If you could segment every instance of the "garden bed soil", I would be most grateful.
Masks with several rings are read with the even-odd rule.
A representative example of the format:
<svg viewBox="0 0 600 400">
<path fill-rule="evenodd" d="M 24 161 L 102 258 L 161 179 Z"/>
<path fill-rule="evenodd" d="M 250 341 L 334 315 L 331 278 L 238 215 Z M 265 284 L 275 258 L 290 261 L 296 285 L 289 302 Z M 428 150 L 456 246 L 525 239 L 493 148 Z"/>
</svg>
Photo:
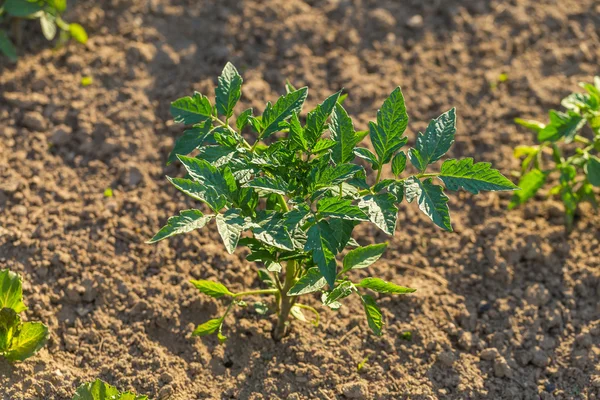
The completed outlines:
<svg viewBox="0 0 600 400">
<path fill-rule="evenodd" d="M 511 155 L 515 145 L 534 144 L 534 135 L 512 124 L 515 116 L 541 118 L 580 82 L 600 73 L 600 4 L 594 0 L 520 0 L 376 1 L 372 0 L 282 1 L 111 0 L 77 2 L 66 17 L 89 28 L 90 43 L 54 50 L 42 39 L 38 28 L 29 26 L 17 68 L 0 60 L 0 264 L 23 275 L 28 319 L 45 321 L 51 330 L 49 343 L 32 359 L 13 365 L 0 361 L 1 399 L 70 399 L 79 384 L 97 378 L 157 399 L 596 399 L 600 394 L 600 217 L 585 205 L 570 236 L 564 232 L 561 205 L 542 194 L 525 207 L 507 212 L 508 194 L 452 194 L 450 202 L 455 233 L 445 233 L 433 226 L 413 205 L 402 205 L 396 237 L 389 238 L 375 228 L 358 227 L 355 236 L 361 244 L 390 241 L 389 250 L 375 266 L 355 276 L 372 275 L 419 289 L 414 295 L 380 298 L 386 324 L 383 337 L 374 337 L 367 328 L 358 298 L 349 298 L 338 312 L 322 309 L 316 296 L 309 302 L 322 311 L 323 322 L 318 328 L 295 321 L 291 334 L 280 343 L 271 341 L 272 317 L 257 316 L 252 307 L 236 310 L 226 321 L 227 344 L 219 345 L 216 337 L 191 337 L 194 326 L 223 312 L 225 304 L 200 294 L 187 282 L 191 279 L 218 279 L 234 289 L 259 288 L 255 265 L 245 260 L 243 251 L 227 255 L 215 229 L 205 229 L 153 245 L 143 243 L 172 215 L 195 204 L 171 187 L 163 176 L 183 174 L 179 165 L 165 166 L 166 157 L 182 128 L 169 121 L 169 102 L 197 90 L 210 95 L 222 66 L 230 59 L 245 78 L 241 109 L 251 106 L 258 110 L 284 92 L 284 80 L 311 87 L 305 111 L 342 87 L 350 94 L 345 104 L 359 130 L 364 128 L 396 84 L 403 88 L 411 121 L 408 132 L 411 144 L 430 119 L 455 105 L 460 120 L 452 156 L 488 161 L 508 175 L 520 165 Z M 83 76 L 93 76 L 93 85 L 81 87 Z M 112 187 L 113 197 L 103 196 Z"/>
</svg>

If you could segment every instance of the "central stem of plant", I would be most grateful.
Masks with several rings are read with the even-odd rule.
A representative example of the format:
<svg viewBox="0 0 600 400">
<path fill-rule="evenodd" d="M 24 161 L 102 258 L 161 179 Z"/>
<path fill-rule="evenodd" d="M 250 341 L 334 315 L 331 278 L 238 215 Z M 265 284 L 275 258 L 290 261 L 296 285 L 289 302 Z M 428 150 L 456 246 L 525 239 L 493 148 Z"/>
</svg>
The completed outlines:
<svg viewBox="0 0 600 400">
<path fill-rule="evenodd" d="M 291 260 L 287 262 L 285 274 L 285 281 L 282 289 L 280 292 L 280 300 L 278 318 L 276 325 L 273 332 L 273 338 L 275 341 L 279 341 L 289 333 L 289 326 L 288 319 L 293 303 L 294 298 L 292 296 L 288 296 L 287 293 L 294 284 L 297 264 L 296 260 Z"/>
</svg>

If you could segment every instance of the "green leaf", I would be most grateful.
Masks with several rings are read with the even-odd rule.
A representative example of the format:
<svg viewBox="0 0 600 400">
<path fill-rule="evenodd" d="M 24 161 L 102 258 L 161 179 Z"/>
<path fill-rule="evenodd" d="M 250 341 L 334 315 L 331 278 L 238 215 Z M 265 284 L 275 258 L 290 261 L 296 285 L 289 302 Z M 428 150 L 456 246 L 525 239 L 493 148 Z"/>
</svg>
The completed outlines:
<svg viewBox="0 0 600 400">
<path fill-rule="evenodd" d="M 173 216 L 168 219 L 167 225 L 162 228 L 149 240 L 145 243 L 151 244 L 175 235 L 189 232 L 193 230 L 202 228 L 209 222 L 213 215 L 204 215 L 201 211 L 193 209 L 180 211 L 180 216 Z"/>
<path fill-rule="evenodd" d="M 431 164 L 440 159 L 449 149 L 454 141 L 456 129 L 456 116 L 455 109 L 453 108 L 430 122 L 424 134 L 420 132 L 417 136 L 415 147 L 410 149 L 409 156 L 412 164 L 421 172 L 425 171 L 427 165 Z"/>
<path fill-rule="evenodd" d="M 4 11 L 9 15 L 15 17 L 26 17 L 37 12 L 42 10 L 42 6 L 37 2 L 33 2 L 26 0 L 5 0 L 3 7 Z"/>
<path fill-rule="evenodd" d="M 336 146 L 336 142 L 330 139 L 319 139 L 316 144 L 312 147 L 311 153 L 316 154 L 320 154 Z"/>
<path fill-rule="evenodd" d="M 11 345 L 8 351 L 4 355 L 5 358 L 10 361 L 22 361 L 30 357 L 43 347 L 47 340 L 48 334 L 48 329 L 43 323 L 37 322 L 26 322 L 21 324 L 17 332 L 12 339 Z"/>
<path fill-rule="evenodd" d="M 254 179 L 246 183 L 243 187 L 250 187 L 256 189 L 264 196 L 265 193 L 273 193 L 282 195 L 286 194 L 288 189 L 286 184 L 280 177 L 274 178 L 263 176 Z"/>
<path fill-rule="evenodd" d="M 388 190 L 395 198 L 395 202 L 397 203 L 401 203 L 404 197 L 405 188 L 404 185 L 404 181 L 395 181 L 388 186 Z"/>
<path fill-rule="evenodd" d="M 285 226 L 285 221 L 280 213 L 274 213 L 262 219 L 257 220 L 258 223 L 253 225 L 252 228 L 255 238 L 260 241 L 270 246 L 273 246 L 285 250 L 294 250 L 294 245 L 287 229 Z"/>
<path fill-rule="evenodd" d="M 49 5 L 54 8 L 58 11 L 60 12 L 64 12 L 66 10 L 67 4 L 67 0 L 48 0 Z"/>
<path fill-rule="evenodd" d="M 335 142 L 335 147 L 333 148 L 332 159 L 336 164 L 346 163 L 352 161 L 354 158 L 354 148 L 357 142 L 356 136 L 352 120 L 348 115 L 345 109 L 339 104 L 335 105 L 329 126 L 331 133 L 331 137 Z"/>
<path fill-rule="evenodd" d="M 202 293 L 214 298 L 219 298 L 225 296 L 233 296 L 233 293 L 226 288 L 222 283 L 205 280 L 191 280 L 190 282 Z"/>
<path fill-rule="evenodd" d="M 369 220 L 366 214 L 357 206 L 352 204 L 352 201 L 347 199 L 340 199 L 336 197 L 331 197 L 327 198 L 324 198 L 319 201 L 317 205 L 317 210 L 322 216 L 335 218 L 339 218 L 348 220 L 365 221 Z"/>
<path fill-rule="evenodd" d="M 193 331 L 192 336 L 206 336 L 215 333 L 220 327 L 222 323 L 221 317 L 216 319 L 212 319 L 200 325 Z"/>
<path fill-rule="evenodd" d="M 343 260 L 343 268 L 341 273 L 344 273 L 352 269 L 359 269 L 368 267 L 377 261 L 385 251 L 387 247 L 387 243 L 380 243 L 382 244 L 367 245 L 369 246 L 355 248 L 347 253 Z"/>
<path fill-rule="evenodd" d="M 186 156 L 178 155 L 177 157 L 183 164 L 191 178 L 196 181 L 205 185 L 226 196 L 230 196 L 235 184 L 235 179 L 233 179 L 233 184 L 225 179 L 223 174 L 215 167 L 211 165 L 208 161 Z"/>
<path fill-rule="evenodd" d="M 206 203 L 213 211 L 217 212 L 227 204 L 227 199 L 223 196 L 217 193 L 215 189 L 191 180 L 182 178 L 172 178 L 167 176 L 167 179 L 179 190 L 191 197 Z"/>
<path fill-rule="evenodd" d="M 288 296 L 297 296 L 315 292 L 320 290 L 327 284 L 326 280 L 320 272 L 318 267 L 312 267 L 307 270 L 306 274 L 301 277 L 287 293 Z"/>
<path fill-rule="evenodd" d="M 395 203 L 395 199 L 393 195 L 389 193 L 381 193 L 383 194 L 369 195 L 361 199 L 358 205 L 367 215 L 371 222 L 388 234 L 393 235 L 395 230 L 398 211 L 394 204 Z"/>
<path fill-rule="evenodd" d="M 262 131 L 261 138 L 265 138 L 280 130 L 280 124 L 292 116 L 293 113 L 299 114 L 306 99 L 308 88 L 304 87 L 280 97 L 274 105 L 268 103 L 261 120 Z"/>
<path fill-rule="evenodd" d="M 333 234 L 334 240 L 332 243 L 335 247 L 336 252 L 341 252 L 348 244 L 351 239 L 351 235 L 353 230 L 355 226 L 359 224 L 359 221 L 354 221 L 336 218 L 331 218 L 328 222 L 330 228 Z"/>
<path fill-rule="evenodd" d="M 72 400 L 148 400 L 147 396 L 136 395 L 130 392 L 121 393 L 114 387 L 98 379 L 93 382 L 81 385 L 77 390 Z"/>
<path fill-rule="evenodd" d="M 337 245 L 334 232 L 333 232 L 327 221 L 323 220 L 310 227 L 306 244 L 304 250 L 308 252 L 312 251 L 313 260 L 318 267 L 322 275 L 326 280 L 330 287 L 334 287 L 337 273 L 336 271 L 337 267 L 335 256 L 337 252 Z"/>
<path fill-rule="evenodd" d="M 191 129 L 185 130 L 182 136 L 177 139 L 174 146 L 168 157 L 167 165 L 177 160 L 177 155 L 188 155 L 199 146 L 208 138 L 212 124 L 209 122 L 205 122 L 204 124 L 195 126 Z"/>
<path fill-rule="evenodd" d="M 181 98 L 171 103 L 170 111 L 176 123 L 182 123 L 188 125 L 200 123 L 212 118 L 212 107 L 208 98 L 197 92 L 195 92 L 192 98 L 188 96 Z"/>
<path fill-rule="evenodd" d="M 323 169 L 319 169 L 317 172 L 315 181 L 316 189 L 329 186 L 336 185 L 345 181 L 351 178 L 356 173 L 361 170 L 360 166 L 353 164 L 340 164 L 334 167 L 327 166 L 327 167 Z"/>
<path fill-rule="evenodd" d="M 338 309 L 341 305 L 340 300 L 349 296 L 356 290 L 352 282 L 344 281 L 327 293 L 322 298 L 323 304 L 333 309 Z"/>
<path fill-rule="evenodd" d="M 246 229 L 247 221 L 242 215 L 242 210 L 234 208 L 231 208 L 223 214 L 218 214 L 216 217 L 216 222 L 217 228 L 227 250 L 231 254 L 233 254 L 237 245 L 242 232 Z"/>
<path fill-rule="evenodd" d="M 290 149 L 294 151 L 297 150 L 301 150 L 306 151 L 308 148 L 308 144 L 305 135 L 304 129 L 301 125 L 297 113 L 293 113 L 290 119 L 289 124 L 289 131 Z"/>
<path fill-rule="evenodd" d="M 374 154 L 369 150 L 365 148 L 354 148 L 353 153 L 360 158 L 369 162 L 374 170 L 379 170 L 380 166 L 379 165 L 379 161 L 377 160 L 377 156 Z"/>
<path fill-rule="evenodd" d="M 538 133 L 538 141 L 541 142 L 550 141 L 554 142 L 564 137 L 566 143 L 570 143 L 574 138 L 577 133 L 585 124 L 586 120 L 578 114 L 572 111 L 565 113 L 559 111 L 551 110 L 549 113 L 550 119 L 550 123 Z"/>
<path fill-rule="evenodd" d="M 53 40 L 57 32 L 57 27 L 55 21 L 55 17 L 51 14 L 44 12 L 40 17 L 40 23 L 43 35 L 48 40 Z"/>
<path fill-rule="evenodd" d="M 405 188 L 407 201 L 411 202 L 416 198 L 420 209 L 423 212 L 438 226 L 443 229 L 452 232 L 452 228 L 447 204 L 448 198 L 443 192 L 442 186 L 432 184 L 432 178 L 422 181 L 414 177 L 410 177 L 405 184 Z"/>
<path fill-rule="evenodd" d="M 404 171 L 406 166 L 407 158 L 406 154 L 402 151 L 396 154 L 392 160 L 392 172 L 397 178 Z"/>
<path fill-rule="evenodd" d="M 446 160 L 442 165 L 439 177 L 444 183 L 447 189 L 456 191 L 461 188 L 473 194 L 478 194 L 481 190 L 491 191 L 514 190 L 518 187 L 505 177 L 497 170 L 492 168 L 490 163 L 482 162 L 473 164 L 473 158 L 466 158 L 461 160 L 451 159 Z"/>
<path fill-rule="evenodd" d="M 229 61 L 224 68 L 218 80 L 218 84 L 215 90 L 217 111 L 221 115 L 223 115 L 227 118 L 231 117 L 234 108 L 241 96 L 241 88 L 243 80 L 234 66 Z"/>
<path fill-rule="evenodd" d="M 82 44 L 86 44 L 88 39 L 88 36 L 86 31 L 80 24 L 74 23 L 70 23 L 69 26 L 69 32 L 72 38 L 78 42 Z"/>
<path fill-rule="evenodd" d="M 22 300 L 22 283 L 19 275 L 7 269 L 0 270 L 0 309 L 5 308 L 12 308 L 17 314 L 27 309 Z"/>
<path fill-rule="evenodd" d="M 0 355 L 10 348 L 12 341 L 14 336 L 17 331 L 21 321 L 19 315 L 11 308 L 0 308 Z"/>
<path fill-rule="evenodd" d="M 332 112 L 337 103 L 337 101 L 342 91 L 340 91 L 328 97 L 324 102 L 320 104 L 313 110 L 308 113 L 305 128 L 305 136 L 307 140 L 309 149 L 310 147 L 311 149 L 321 136 L 323 131 L 325 128 L 327 120 Z"/>
<path fill-rule="evenodd" d="M 544 129 L 546 125 L 540 122 L 533 120 L 529 120 L 518 118 L 514 118 L 514 122 L 520 125 L 537 133 Z"/>
<path fill-rule="evenodd" d="M 368 324 L 371 329 L 375 335 L 380 336 L 382 335 L 382 329 L 383 325 L 382 314 L 380 309 L 373 298 L 368 295 L 362 295 L 361 297 L 367 319 Z"/>
<path fill-rule="evenodd" d="M 2 30 L 0 30 L 0 52 L 7 56 L 12 62 L 16 62 L 18 57 L 17 56 L 16 48 L 6 33 Z"/>
<path fill-rule="evenodd" d="M 600 187 L 600 158 L 594 156 L 590 156 L 585 168 L 588 180 L 593 186 Z"/>
<path fill-rule="evenodd" d="M 252 108 L 249 108 L 240 113 L 236 120 L 236 126 L 240 134 L 242 130 L 246 127 L 249 122 L 249 117 L 252 116 L 253 110 Z"/>
<path fill-rule="evenodd" d="M 407 142 L 407 138 L 402 136 L 408 124 L 408 117 L 406 110 L 404 98 L 400 87 L 397 87 L 384 102 L 381 109 L 377 112 L 377 123 L 369 122 L 369 132 L 371 140 L 379 159 L 382 165 L 388 163 L 395 152 Z"/>
<path fill-rule="evenodd" d="M 197 158 L 207 161 L 213 166 L 217 168 L 230 164 L 230 163 L 235 157 L 238 154 L 236 149 L 231 148 L 219 145 L 214 146 L 203 146 L 199 148 L 199 151 L 196 157 Z"/>
<path fill-rule="evenodd" d="M 524 203 L 535 195 L 540 188 L 544 185 L 547 175 L 538 169 L 534 169 L 522 176 L 518 184 L 519 190 L 514 193 L 508 207 L 509 210 Z"/>
<path fill-rule="evenodd" d="M 411 293 L 416 291 L 416 289 L 409 288 L 397 285 L 383 280 L 379 278 L 369 277 L 361 280 L 356 286 L 359 287 L 367 288 L 379 293 L 400 294 L 404 294 Z"/>
</svg>

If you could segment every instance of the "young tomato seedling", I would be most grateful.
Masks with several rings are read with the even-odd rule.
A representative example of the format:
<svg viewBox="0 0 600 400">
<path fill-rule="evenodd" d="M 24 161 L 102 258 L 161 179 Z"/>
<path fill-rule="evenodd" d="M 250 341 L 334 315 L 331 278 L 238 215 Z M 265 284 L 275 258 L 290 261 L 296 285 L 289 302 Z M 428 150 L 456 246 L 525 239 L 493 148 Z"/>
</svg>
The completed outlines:
<svg viewBox="0 0 600 400">
<path fill-rule="evenodd" d="M 0 355 L 10 361 L 22 361 L 32 356 L 45 344 L 48 334 L 48 330 L 46 326 L 39 322 L 22 322 L 19 314 L 27 309 L 22 300 L 22 285 L 20 277 L 16 274 L 8 270 L 0 270 Z"/>
<path fill-rule="evenodd" d="M 260 263 L 265 266 L 257 271 L 266 288 L 234 293 L 221 283 L 201 280 L 191 282 L 203 293 L 216 298 L 227 297 L 231 302 L 224 314 L 197 327 L 193 334 L 202 336 L 215 333 L 223 340 L 222 329 L 225 318 L 234 305 L 246 305 L 242 298 L 252 295 L 274 296 L 271 308 L 278 314 L 272 337 L 278 341 L 288 332 L 288 314 L 306 322 L 305 310 L 315 316 L 313 323 L 318 323 L 318 311 L 299 301 L 300 296 L 322 291 L 321 300 L 325 306 L 338 310 L 343 299 L 356 294 L 361 298 L 369 327 L 380 336 L 383 324 L 381 311 L 367 290 L 385 294 L 405 294 L 415 291 L 371 276 L 355 283 L 347 276 L 351 270 L 368 267 L 379 259 L 386 249 L 387 243 L 361 246 L 351 237 L 353 229 L 362 222 L 371 222 L 388 235 L 394 235 L 398 211 L 397 204 L 403 201 L 414 202 L 437 225 L 448 232 L 452 230 L 446 196 L 434 179 L 442 180 L 448 190 L 456 191 L 462 188 L 475 194 L 482 190 L 514 190 L 516 186 L 487 163 L 474 163 L 471 158 L 446 160 L 438 173 L 427 173 L 427 167 L 442 158 L 455 140 L 455 110 L 451 109 L 432 121 L 424 132 L 418 135 L 415 146 L 406 153 L 400 150 L 409 140 L 404 135 L 408 121 L 403 95 L 399 86 L 387 98 L 366 132 L 356 132 L 352 121 L 340 101 L 341 92 L 334 93 L 306 115 L 304 125 L 299 117 L 307 95 L 307 87 L 296 89 L 287 84 L 288 92 L 273 103 L 268 102 L 262 116 L 255 116 L 252 109 L 241 111 L 231 126 L 234 107 L 241 96 L 242 78 L 229 62 L 218 79 L 215 106 L 201 93 L 172 102 L 171 112 L 176 122 L 191 125 L 176 142 L 167 162 L 179 160 L 188 172 L 185 178 L 167 178 L 177 189 L 207 205 L 211 211 L 208 215 L 196 209 L 185 210 L 173 218 L 148 242 L 153 243 L 171 236 L 201 228 L 213 220 L 228 252 L 232 254 L 239 244 L 249 248 L 248 260 Z M 241 133 L 248 125 L 258 138 L 250 145 Z M 415 168 L 416 174 L 401 178 L 408 159 Z M 375 152 L 357 145 L 369 134 Z M 382 179 L 382 170 L 390 163 L 394 179 Z M 342 267 L 338 268 L 336 258 L 346 247 L 353 248 L 344 256 Z M 372 182 L 363 164 L 375 171 L 376 178 Z M 268 310 L 262 302 L 255 307 L 261 314 Z M 186 154 L 197 152 L 192 158 Z"/>
<path fill-rule="evenodd" d="M 554 172 L 559 178 L 558 183 L 550 189 L 550 195 L 559 195 L 565 207 L 565 222 L 569 231 L 572 227 L 573 222 L 579 203 L 589 200 L 597 209 L 598 203 L 594 187 L 600 187 L 600 93 L 600 77 L 596 77 L 593 84 L 581 82 L 580 86 L 585 89 L 586 93 L 574 92 L 562 100 L 561 105 L 566 108 L 565 112 L 550 110 L 549 115 L 550 122 L 546 124 L 532 120 L 514 119 L 517 123 L 536 132 L 539 146 L 518 146 L 514 152 L 516 158 L 523 158 L 519 186 L 523 189 L 515 193 L 509 205 L 509 210 L 524 203 L 535 195 Z M 544 157 L 544 153 L 549 153 L 549 157 Z M 568 156 L 563 151 L 569 151 Z"/>
<path fill-rule="evenodd" d="M 66 42 L 70 36 L 79 42 L 83 43 L 87 43 L 87 33 L 81 25 L 74 23 L 68 23 L 63 20 L 61 16 L 66 9 L 67 5 L 67 0 L 0 0 L 0 53 L 2 53 L 14 62 L 17 60 L 17 53 L 14 45 L 8 34 L 8 27 L 11 31 L 16 42 L 20 45 L 22 38 L 21 23 L 23 19 L 39 19 L 43 35 L 49 40 L 53 40 L 60 28 L 60 42 Z"/>
<path fill-rule="evenodd" d="M 121 393 L 114 387 L 98 379 L 97 378 L 94 382 L 83 384 L 77 390 L 72 400 L 148 400 L 147 396 L 136 395 L 130 392 Z"/>
</svg>

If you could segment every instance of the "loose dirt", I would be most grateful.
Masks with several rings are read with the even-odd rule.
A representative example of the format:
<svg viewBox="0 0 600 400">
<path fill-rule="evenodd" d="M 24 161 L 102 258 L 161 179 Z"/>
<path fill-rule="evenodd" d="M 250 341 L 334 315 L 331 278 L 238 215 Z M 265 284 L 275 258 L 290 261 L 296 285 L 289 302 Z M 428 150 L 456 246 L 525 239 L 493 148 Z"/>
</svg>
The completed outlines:
<svg viewBox="0 0 600 400">
<path fill-rule="evenodd" d="M 194 204 L 170 186 L 163 176 L 183 174 L 179 165 L 164 167 L 167 155 L 182 128 L 169 122 L 168 102 L 197 90 L 211 95 L 220 69 L 229 59 L 242 71 L 245 81 L 242 109 L 250 105 L 259 109 L 283 92 L 285 80 L 311 87 L 306 111 L 342 86 L 349 94 L 346 106 L 361 130 L 396 84 L 403 87 L 411 120 L 409 142 L 429 120 L 455 105 L 460 119 L 452 156 L 474 156 L 509 174 L 520 166 L 511 153 L 516 144 L 534 144 L 534 137 L 511 122 L 517 116 L 541 118 L 580 82 L 600 73 L 600 4 L 593 0 L 517 0 L 377 1 L 373 0 L 279 1 L 112 0 L 78 2 L 66 17 L 88 27 L 91 39 L 86 47 L 73 44 L 58 50 L 49 49 L 36 26 L 27 28 L 34 38 L 25 42 L 17 68 L 0 59 L 0 264 L 24 275 L 28 319 L 43 320 L 51 329 L 50 342 L 36 357 L 12 366 L 0 360 L 1 399 L 70 399 L 79 384 L 97 377 L 156 399 L 596 399 L 600 394 L 600 217 L 589 207 L 584 207 L 571 235 L 564 233 L 561 205 L 541 195 L 527 206 L 511 212 L 505 210 L 510 194 L 451 195 L 455 233 L 440 232 L 413 205 L 402 207 L 398 233 L 392 240 L 375 229 L 359 228 L 355 236 L 364 244 L 391 240 L 387 255 L 367 272 L 419 290 L 413 296 L 380 298 L 386 323 L 384 337 L 373 337 L 365 326 L 359 302 L 351 299 L 337 312 L 322 310 L 323 324 L 317 328 L 294 321 L 292 334 L 280 344 L 270 340 L 272 319 L 258 316 L 251 307 L 236 310 L 227 320 L 225 346 L 213 338 L 191 338 L 193 327 L 225 310 L 222 303 L 196 293 L 188 279 L 219 279 L 235 289 L 259 286 L 254 265 L 245 261 L 243 252 L 227 255 L 215 229 L 207 229 L 153 245 L 143 243 L 173 214 Z M 80 83 L 83 76 L 93 76 L 94 84 L 83 88 Z M 430 273 L 403 269 L 404 264 Z M 509 80 L 497 82 L 503 72 Z M 102 195 L 110 187 L 113 197 Z"/>
</svg>

